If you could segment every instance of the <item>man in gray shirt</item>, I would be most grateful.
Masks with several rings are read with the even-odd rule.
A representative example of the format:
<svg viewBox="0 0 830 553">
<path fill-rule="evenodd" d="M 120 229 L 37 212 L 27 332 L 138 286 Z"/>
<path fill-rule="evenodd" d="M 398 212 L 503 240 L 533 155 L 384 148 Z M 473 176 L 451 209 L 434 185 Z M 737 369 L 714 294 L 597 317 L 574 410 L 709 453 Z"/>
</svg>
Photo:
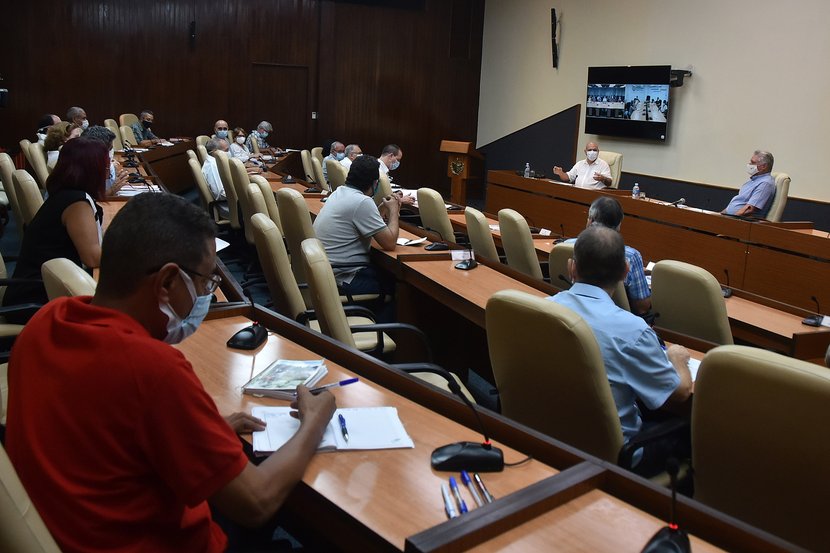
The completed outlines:
<svg viewBox="0 0 830 553">
<path fill-rule="evenodd" d="M 355 159 L 351 166 L 344 186 L 339 187 L 329 197 L 314 223 L 315 233 L 323 245 L 333 267 L 337 283 L 343 293 L 351 295 L 372 294 L 392 295 L 394 291 L 394 279 L 386 273 L 376 270 L 370 263 L 369 253 L 372 239 L 384 250 L 390 251 L 395 249 L 399 231 L 398 223 L 400 206 L 400 199 L 394 195 L 383 199 L 380 207 L 376 206 L 372 198 L 378 186 L 379 170 L 378 159 L 372 156 L 364 155 Z M 385 308 L 376 310 L 379 323 L 389 319 L 390 304 L 386 303 Z"/>
</svg>

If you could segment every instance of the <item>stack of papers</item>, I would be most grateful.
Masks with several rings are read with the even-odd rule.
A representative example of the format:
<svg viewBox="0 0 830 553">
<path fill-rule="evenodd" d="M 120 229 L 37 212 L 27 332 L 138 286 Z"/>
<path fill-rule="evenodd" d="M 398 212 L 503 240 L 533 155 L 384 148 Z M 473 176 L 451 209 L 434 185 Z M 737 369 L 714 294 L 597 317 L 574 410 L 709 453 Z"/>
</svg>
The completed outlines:
<svg viewBox="0 0 830 553">
<path fill-rule="evenodd" d="M 396 241 L 397 245 L 404 246 L 415 246 L 423 243 L 428 239 L 425 237 L 409 239 L 404 237 L 400 237 Z"/>
<path fill-rule="evenodd" d="M 278 359 L 243 386 L 243 393 L 258 396 L 274 397 L 280 399 L 293 399 L 296 389 L 300 384 L 310 388 L 326 375 L 328 371 L 323 360 L 284 360 Z"/>
<path fill-rule="evenodd" d="M 369 408 L 342 408 L 336 410 L 323 435 L 318 451 L 395 449 L 400 448 L 414 448 L 414 443 L 405 430 L 394 407 L 371 407 Z M 253 433 L 253 448 L 256 455 L 269 454 L 277 450 L 290 440 L 300 427 L 300 421 L 289 414 L 293 410 L 288 407 L 273 407 L 257 406 L 252 409 L 252 415 L 266 422 L 266 430 Z M 347 426 L 349 439 L 344 438 L 337 415 L 342 415 Z"/>
</svg>

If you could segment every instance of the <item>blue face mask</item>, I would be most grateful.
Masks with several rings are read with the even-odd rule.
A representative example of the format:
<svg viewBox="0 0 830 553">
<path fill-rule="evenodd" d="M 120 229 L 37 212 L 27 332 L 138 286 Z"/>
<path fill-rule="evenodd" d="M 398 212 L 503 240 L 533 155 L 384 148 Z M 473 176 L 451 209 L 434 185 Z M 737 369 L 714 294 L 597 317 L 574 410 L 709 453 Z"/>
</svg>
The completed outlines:
<svg viewBox="0 0 830 553">
<path fill-rule="evenodd" d="M 219 130 L 216 132 L 216 136 L 219 138 L 226 139 L 228 135 L 228 131 L 226 130 Z"/>
<path fill-rule="evenodd" d="M 340 161 L 344 159 L 345 157 L 345 153 L 343 152 L 336 152 L 334 155 L 335 159 L 338 161 Z"/>
<path fill-rule="evenodd" d="M 168 317 L 167 332 L 164 341 L 169 344 L 177 344 L 184 340 L 195 332 L 205 317 L 209 309 L 211 301 L 211 294 L 201 296 L 197 296 L 192 279 L 183 271 L 179 269 L 180 274 L 193 300 L 193 305 L 189 314 L 183 319 L 179 316 L 169 303 L 159 303 L 160 310 Z"/>
<path fill-rule="evenodd" d="M 259 131 L 258 134 L 261 139 L 265 139 L 270 134 L 267 132 L 263 131 Z"/>
<path fill-rule="evenodd" d="M 391 165 L 389 168 L 390 171 L 393 171 L 397 169 L 400 165 L 400 161 L 396 160 L 391 164 Z"/>
</svg>

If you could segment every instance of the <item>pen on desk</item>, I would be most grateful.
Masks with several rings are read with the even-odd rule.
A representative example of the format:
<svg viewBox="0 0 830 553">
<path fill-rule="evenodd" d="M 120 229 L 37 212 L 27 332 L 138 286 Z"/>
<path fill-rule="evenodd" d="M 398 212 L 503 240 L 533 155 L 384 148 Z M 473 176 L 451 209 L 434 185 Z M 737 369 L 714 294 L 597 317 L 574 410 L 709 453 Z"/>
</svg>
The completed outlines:
<svg viewBox="0 0 830 553">
<path fill-rule="evenodd" d="M 449 482 L 450 488 L 458 504 L 459 508 L 461 514 L 467 513 L 468 509 L 465 502 L 462 497 L 455 478 L 451 476 L 449 478 Z"/>
<path fill-rule="evenodd" d="M 481 490 L 484 497 L 487 503 L 492 503 L 495 499 L 493 495 L 489 491 L 486 487 L 483 481 L 477 472 L 473 476 L 475 481 Z"/>
<path fill-rule="evenodd" d="M 449 519 L 455 518 L 459 516 L 454 506 L 448 490 L 446 485 L 442 483 L 441 486 L 442 495 L 444 502 L 445 510 L 447 515 Z"/>
<path fill-rule="evenodd" d="M 358 382 L 359 379 L 355 377 L 356 378 L 351 378 L 342 380 L 338 382 L 328 384 L 311 389 L 310 392 L 312 394 L 316 394 L 328 389 L 336 387 L 340 387 L 344 386 Z"/>
<path fill-rule="evenodd" d="M 475 501 L 477 506 L 480 507 L 484 504 L 478 492 L 467 471 L 461 471 L 461 478 L 463 483 L 468 489 L 470 493 Z"/>
<path fill-rule="evenodd" d="M 338 414 L 338 418 L 340 426 L 341 432 L 346 442 L 350 441 L 349 440 L 349 437 L 348 430 L 346 425 L 346 421 L 342 414 Z"/>
</svg>

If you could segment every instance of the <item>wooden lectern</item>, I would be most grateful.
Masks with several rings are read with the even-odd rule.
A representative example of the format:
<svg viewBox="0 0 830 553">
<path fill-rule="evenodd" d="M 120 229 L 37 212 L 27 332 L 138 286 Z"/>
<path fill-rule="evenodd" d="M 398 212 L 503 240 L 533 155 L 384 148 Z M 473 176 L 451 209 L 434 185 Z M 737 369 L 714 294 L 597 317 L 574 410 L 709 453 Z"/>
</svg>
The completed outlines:
<svg viewBox="0 0 830 553">
<path fill-rule="evenodd" d="M 448 175 L 451 179 L 451 202 L 460 205 L 466 205 L 466 187 L 467 181 L 472 175 L 470 169 L 470 165 L 473 159 L 482 159 L 483 156 L 476 151 L 472 143 L 466 142 L 443 140 L 440 146 L 440 151 L 448 153 L 448 166 L 447 164 Z"/>
</svg>

